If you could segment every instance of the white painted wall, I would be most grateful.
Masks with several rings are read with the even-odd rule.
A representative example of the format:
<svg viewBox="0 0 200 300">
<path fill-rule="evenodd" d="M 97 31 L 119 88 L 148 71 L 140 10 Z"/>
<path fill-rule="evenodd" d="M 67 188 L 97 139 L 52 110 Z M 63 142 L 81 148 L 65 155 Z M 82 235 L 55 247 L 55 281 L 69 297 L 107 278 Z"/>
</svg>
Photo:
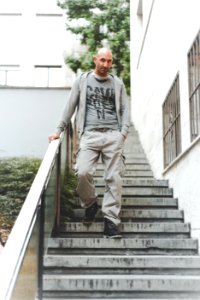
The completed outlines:
<svg viewBox="0 0 200 300">
<path fill-rule="evenodd" d="M 0 88 L 0 159 L 4 157 L 19 156 L 37 157 L 42 158 L 47 150 L 48 144 L 48 137 L 53 131 L 56 126 L 60 116 L 61 115 L 69 93 L 69 89 L 50 89 L 28 88 Z"/>
<path fill-rule="evenodd" d="M 63 67 L 56 72 L 55 69 L 54 79 L 50 86 L 56 87 L 65 86 L 71 86 L 75 76 L 73 72 L 65 65 L 64 60 L 66 55 L 79 51 L 79 42 L 76 37 L 66 30 L 66 18 L 65 11 L 57 6 L 57 0 L 34 0 L 30 1 L 24 0 L 0 0 L 0 35 L 1 39 L 0 56 L 0 84 L 2 84 L 1 77 L 1 66 L 19 65 L 19 72 L 14 72 L 11 79 L 9 79 L 8 85 L 17 86 L 46 86 L 45 73 L 40 75 L 35 70 L 34 65 L 60 65 Z"/>
<path fill-rule="evenodd" d="M 200 205 L 200 186 L 198 183 L 200 164 L 200 157 L 199 153 L 200 141 L 197 140 L 191 148 L 189 117 L 188 82 L 187 65 L 187 54 L 200 28 L 200 20 L 199 16 L 200 6 L 200 0 L 170 0 L 166 1 L 160 0 L 142 0 L 144 15 L 143 23 L 136 13 L 138 5 L 138 0 L 135 0 L 131 2 L 131 21 L 132 35 L 131 40 L 132 66 L 132 115 L 136 128 L 139 132 L 142 144 L 152 167 L 155 177 L 160 178 L 164 177 L 169 179 L 170 186 L 174 188 L 174 193 L 179 199 L 180 208 L 185 209 L 185 220 L 191 222 L 194 235 L 200 236 L 200 223 L 199 219 Z M 176 163 L 163 173 L 162 113 L 162 105 L 178 71 L 180 78 L 181 120 L 182 153 L 184 153 Z M 150 16 L 151 7 L 150 3 L 153 4 Z"/>
</svg>

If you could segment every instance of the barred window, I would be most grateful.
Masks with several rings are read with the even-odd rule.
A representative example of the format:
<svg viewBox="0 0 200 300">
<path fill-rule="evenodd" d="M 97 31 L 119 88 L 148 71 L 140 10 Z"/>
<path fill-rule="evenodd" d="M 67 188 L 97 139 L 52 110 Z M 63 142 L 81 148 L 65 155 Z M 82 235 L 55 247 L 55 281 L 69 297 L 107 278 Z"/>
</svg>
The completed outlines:
<svg viewBox="0 0 200 300">
<path fill-rule="evenodd" d="M 163 104 L 163 138 L 164 160 L 164 166 L 165 168 L 180 154 L 181 150 L 181 136 L 180 113 L 180 103 L 179 80 L 179 75 L 177 75 L 171 87 Z"/>
<path fill-rule="evenodd" d="M 188 54 L 188 66 L 189 88 L 189 92 L 190 114 L 190 119 L 191 137 L 191 141 L 193 141 L 196 137 L 200 135 L 200 30 Z"/>
</svg>

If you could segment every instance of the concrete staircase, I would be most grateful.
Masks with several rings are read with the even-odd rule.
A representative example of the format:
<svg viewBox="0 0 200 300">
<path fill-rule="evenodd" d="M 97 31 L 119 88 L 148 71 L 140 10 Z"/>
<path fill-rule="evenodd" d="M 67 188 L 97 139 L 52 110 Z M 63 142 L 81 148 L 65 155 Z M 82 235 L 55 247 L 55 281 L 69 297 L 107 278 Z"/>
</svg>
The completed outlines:
<svg viewBox="0 0 200 300">
<path fill-rule="evenodd" d="M 96 222 L 89 227 L 84 226 L 81 222 L 84 211 L 79 207 L 78 199 L 75 205 L 75 218 L 69 222 L 62 223 L 60 236 L 50 239 L 48 253 L 44 258 L 43 299 L 97 299 L 113 299 L 117 300 L 128 299 L 200 299 L 200 258 L 198 254 L 198 242 L 190 237 L 190 224 L 184 223 L 184 212 L 178 209 L 178 199 L 173 198 L 173 190 L 169 188 L 167 180 L 158 180 L 154 178 L 139 141 L 136 130 L 133 126 L 126 142 L 125 151 L 127 169 L 123 181 L 123 205 L 121 213 L 122 224 L 121 229 L 124 238 L 117 240 L 107 239 L 102 237 L 103 227 L 103 221 L 101 212 L 97 215 Z M 100 197 L 99 206 L 104 192 L 104 184 L 101 178 L 103 170 L 100 162 L 95 177 L 97 189 Z"/>
</svg>

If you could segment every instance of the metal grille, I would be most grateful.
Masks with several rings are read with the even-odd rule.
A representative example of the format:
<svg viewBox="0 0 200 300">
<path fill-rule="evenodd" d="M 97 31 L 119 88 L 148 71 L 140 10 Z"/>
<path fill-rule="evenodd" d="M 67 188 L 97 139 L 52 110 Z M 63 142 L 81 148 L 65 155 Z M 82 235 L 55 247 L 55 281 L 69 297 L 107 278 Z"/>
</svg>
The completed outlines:
<svg viewBox="0 0 200 300">
<path fill-rule="evenodd" d="M 193 141 L 196 137 L 200 135 L 200 30 L 188 54 L 188 65 L 189 87 L 189 92 L 190 114 L 190 119 L 191 137 L 191 141 Z"/>
<path fill-rule="evenodd" d="M 164 167 L 166 167 L 180 154 L 181 150 L 181 135 L 180 112 L 180 103 L 179 80 L 179 75 L 177 75 L 171 87 L 163 104 L 163 136 L 164 158 Z"/>
</svg>

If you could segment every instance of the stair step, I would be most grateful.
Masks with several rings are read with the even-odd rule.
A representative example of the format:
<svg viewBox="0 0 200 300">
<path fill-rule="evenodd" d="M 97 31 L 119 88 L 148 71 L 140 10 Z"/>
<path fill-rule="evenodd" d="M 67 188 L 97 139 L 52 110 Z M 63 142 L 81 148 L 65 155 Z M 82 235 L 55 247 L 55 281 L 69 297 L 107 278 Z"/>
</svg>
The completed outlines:
<svg viewBox="0 0 200 300">
<path fill-rule="evenodd" d="M 200 256 L 195 256 L 188 257 L 182 256 L 141 256 L 143 255 L 135 256 L 118 256 L 120 255 L 113 256 L 109 255 L 105 256 L 93 255 L 95 256 L 71 255 L 47 255 L 44 260 L 45 273 L 64 274 L 87 274 L 104 274 L 150 274 L 180 274 L 185 275 L 187 270 L 187 275 L 198 274 L 199 276 L 200 270 Z"/>
<path fill-rule="evenodd" d="M 127 179 L 123 178 L 122 181 L 123 187 L 167 187 L 168 189 L 168 180 L 164 180 L 148 179 Z M 103 178 L 99 177 L 100 178 L 95 178 L 94 182 L 95 182 L 96 187 L 105 186 L 105 181 Z"/>
<path fill-rule="evenodd" d="M 178 221 L 182 222 L 184 217 L 183 212 L 184 211 L 172 209 L 123 209 L 123 207 L 120 213 L 120 217 L 122 221 L 126 220 L 127 221 L 138 222 L 138 220 L 155 221 L 163 222 L 170 221 Z M 74 217 L 75 217 L 74 221 L 82 220 L 84 215 L 84 209 L 80 208 L 74 210 Z M 97 220 L 103 220 L 103 215 L 101 211 L 99 210 L 95 218 Z"/>
<path fill-rule="evenodd" d="M 137 159 L 137 163 L 126 163 L 126 170 L 131 170 L 133 171 L 136 170 L 134 171 L 139 170 L 144 170 L 151 171 L 151 169 L 148 163 L 139 163 Z M 104 166 L 102 164 L 98 164 L 97 166 L 97 170 L 104 170 Z"/>
<path fill-rule="evenodd" d="M 99 292 L 103 291 L 112 292 L 127 292 L 132 293 L 141 291 L 142 292 L 154 292 L 158 291 L 159 292 L 163 291 L 164 292 L 168 291 L 181 292 L 185 291 L 188 292 L 200 292 L 200 276 L 194 275 L 195 276 L 187 275 L 189 276 L 171 275 L 114 275 L 80 275 L 60 275 L 51 274 L 47 275 L 44 275 L 43 286 L 44 284 L 44 291 L 67 291 L 67 292 L 80 290 L 81 292 L 85 291 L 86 292 L 92 291 Z"/>
<path fill-rule="evenodd" d="M 173 197 L 173 191 L 171 188 L 161 187 L 140 187 L 134 186 L 136 187 L 123 186 L 122 189 L 122 196 L 130 195 L 131 196 L 158 196 L 156 197 L 162 196 L 164 197 L 169 196 Z M 106 188 L 100 187 L 96 187 L 96 191 L 98 195 L 104 195 L 105 189 Z"/>
<path fill-rule="evenodd" d="M 134 295 L 134 300 L 149 300 L 147 299 L 154 300 L 159 300 L 164 299 L 171 300 L 178 299 L 195 300 L 199 300 L 199 293 L 195 293 L 187 295 L 180 293 L 173 295 L 169 295 L 169 293 L 160 294 L 160 297 L 156 292 L 156 295 L 151 295 L 149 292 L 148 295 L 143 295 L 143 297 L 146 296 L 145 298 L 141 298 L 141 294 L 136 298 Z M 42 299 L 45 300 L 55 300 L 66 299 L 65 295 L 64 298 L 60 294 L 56 296 L 56 292 L 52 297 L 52 293 L 46 293 L 48 292 L 44 293 Z M 85 297 L 87 298 L 78 297 L 80 298 L 74 297 L 69 299 L 78 300 L 93 299 L 98 300 L 102 300 L 101 294 L 97 297 L 95 294 L 95 298 L 88 298 L 88 296 Z M 128 300 L 133 299 L 130 295 L 130 298 L 125 297 L 121 298 L 116 298 L 116 296 L 114 298 L 109 298 L 105 297 L 102 299 L 107 300 L 113 299 L 118 300 Z M 119 295 L 117 295 L 117 297 L 119 297 Z M 171 298 L 172 296 L 174 297 L 172 298 Z M 175 295 L 176 298 L 174 298 Z"/>
<path fill-rule="evenodd" d="M 139 151 L 135 152 L 127 153 L 123 152 L 123 156 L 125 160 L 126 164 L 134 164 L 132 163 L 141 164 L 148 164 L 148 160 L 147 160 L 146 156 L 143 151 Z M 98 168 L 99 167 L 104 165 L 103 164 L 101 157 L 100 157 L 97 163 Z"/>
<path fill-rule="evenodd" d="M 190 232 L 190 225 L 185 223 L 146 223 L 132 223 L 126 222 L 128 223 L 121 223 L 119 227 L 119 228 L 122 234 L 127 233 L 138 234 L 141 238 L 141 234 L 145 234 L 150 237 L 151 235 L 156 234 L 156 235 L 161 234 L 166 234 L 170 235 L 175 234 L 173 235 L 184 234 L 188 236 L 189 236 Z M 61 229 L 61 233 L 65 233 L 70 234 L 68 233 L 77 234 L 83 234 L 83 233 L 87 234 L 96 233 L 94 234 L 101 233 L 101 235 L 104 229 L 104 225 L 103 222 L 99 223 L 94 223 L 89 226 L 84 225 L 83 223 L 73 222 L 66 222 L 62 224 Z"/>
<path fill-rule="evenodd" d="M 123 175 L 123 178 L 130 177 L 135 178 L 133 177 L 142 178 L 153 178 L 153 174 L 151 170 L 126 170 Z M 104 171 L 102 170 L 97 170 L 95 173 L 95 177 L 101 177 L 99 176 L 103 177 L 104 175 Z"/>
<path fill-rule="evenodd" d="M 140 198 L 135 197 L 131 197 L 127 198 L 123 197 L 122 200 L 122 207 L 124 208 L 128 207 L 127 208 L 151 208 L 151 209 L 156 208 L 172 208 L 177 209 L 178 207 L 178 199 L 176 198 L 169 198 L 165 197 L 161 198 L 156 197 L 154 198 L 148 198 L 138 197 Z M 76 198 L 74 202 L 74 207 L 80 207 L 80 202 L 79 198 Z M 103 199 L 102 201 L 102 197 L 99 197 L 98 201 L 98 205 L 101 206 Z"/>
<path fill-rule="evenodd" d="M 120 254 L 124 255 L 143 254 L 172 254 L 185 255 L 186 253 L 189 255 L 193 255 L 197 254 L 198 250 L 198 245 L 197 240 L 191 239 L 162 239 L 154 238 L 150 239 L 140 238 L 111 239 L 103 238 L 86 238 L 88 239 L 80 238 L 51 238 L 48 243 L 50 253 L 64 253 L 64 254 L 73 252 L 73 254 L 85 254 L 89 255 L 94 254 L 108 254 L 108 250 L 110 255 Z"/>
</svg>

